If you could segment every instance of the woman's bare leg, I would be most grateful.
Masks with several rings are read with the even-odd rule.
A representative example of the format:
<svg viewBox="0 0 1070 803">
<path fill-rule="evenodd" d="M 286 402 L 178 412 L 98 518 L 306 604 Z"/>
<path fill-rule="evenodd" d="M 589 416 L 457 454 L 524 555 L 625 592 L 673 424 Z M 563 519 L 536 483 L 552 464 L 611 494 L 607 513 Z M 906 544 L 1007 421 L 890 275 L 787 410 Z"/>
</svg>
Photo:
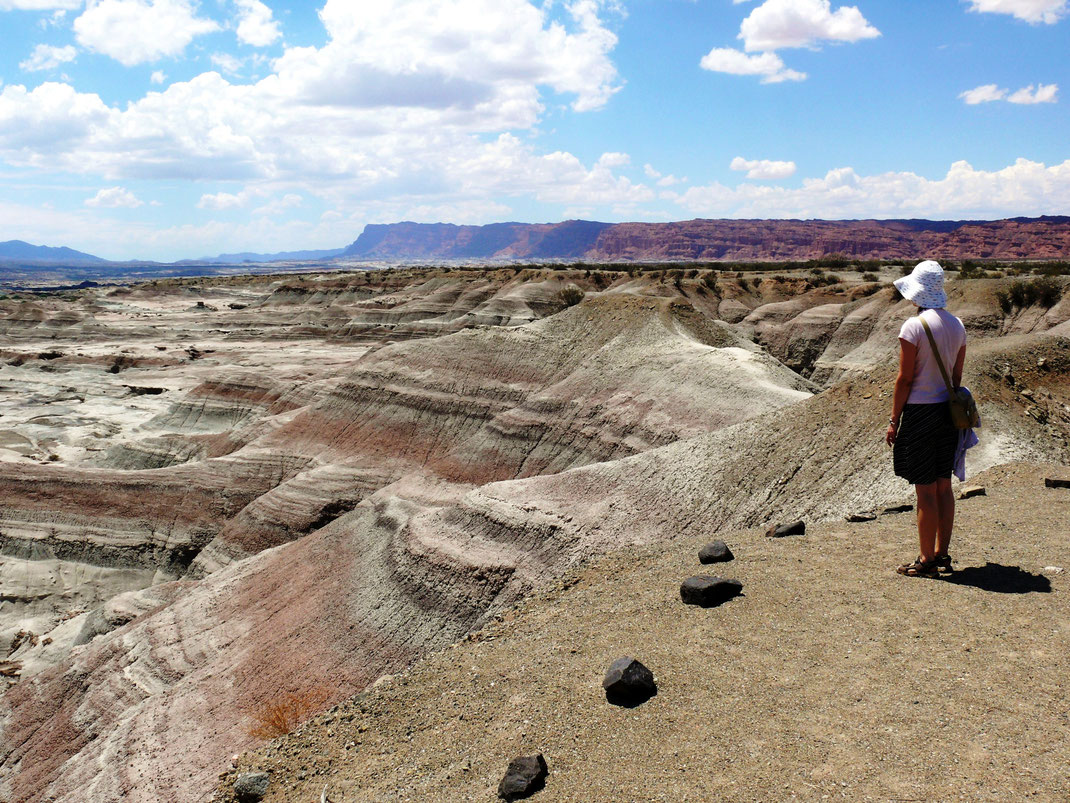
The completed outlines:
<svg viewBox="0 0 1070 803">
<path fill-rule="evenodd" d="M 955 512 L 955 499 L 950 478 L 936 480 L 936 490 L 939 512 L 935 553 L 939 555 L 947 555 L 953 529 Z"/>
<path fill-rule="evenodd" d="M 936 553 L 936 540 L 940 519 L 940 513 L 938 491 L 938 482 L 925 485 L 916 485 L 917 505 L 917 514 L 919 537 L 919 549 L 922 560 L 931 561 Z"/>
</svg>

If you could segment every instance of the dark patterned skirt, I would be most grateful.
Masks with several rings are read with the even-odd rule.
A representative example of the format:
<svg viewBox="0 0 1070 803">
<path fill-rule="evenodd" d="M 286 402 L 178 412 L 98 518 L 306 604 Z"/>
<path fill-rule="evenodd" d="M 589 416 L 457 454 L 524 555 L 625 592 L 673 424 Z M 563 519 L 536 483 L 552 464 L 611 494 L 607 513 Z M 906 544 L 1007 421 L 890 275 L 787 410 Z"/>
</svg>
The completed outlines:
<svg viewBox="0 0 1070 803">
<path fill-rule="evenodd" d="M 893 449 L 893 459 L 894 473 L 914 485 L 928 485 L 940 478 L 951 478 L 960 433 L 953 425 L 947 401 L 931 404 L 908 404 L 904 407 L 896 440 Z"/>
</svg>

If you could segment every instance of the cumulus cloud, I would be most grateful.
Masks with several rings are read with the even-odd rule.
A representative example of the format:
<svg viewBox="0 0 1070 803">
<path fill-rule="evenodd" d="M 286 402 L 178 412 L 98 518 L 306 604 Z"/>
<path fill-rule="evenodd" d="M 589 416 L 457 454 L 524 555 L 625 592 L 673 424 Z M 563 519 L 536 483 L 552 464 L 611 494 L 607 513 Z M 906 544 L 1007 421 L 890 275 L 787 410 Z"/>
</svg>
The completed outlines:
<svg viewBox="0 0 1070 803">
<path fill-rule="evenodd" d="M 77 92 L 65 84 L 46 83 L 32 90 L 7 85 L 0 94 L 0 158 L 10 164 L 101 176 L 110 182 L 155 178 L 233 181 L 316 194 L 333 208 L 350 209 L 369 199 L 406 198 L 409 206 L 456 197 L 476 204 L 494 196 L 526 196 L 578 204 L 641 202 L 652 190 L 616 174 L 622 155 L 587 166 L 567 152 L 539 153 L 533 144 L 499 132 L 532 129 L 544 113 L 546 90 L 570 96 L 574 109 L 597 108 L 620 87 L 610 53 L 616 40 L 596 13 L 607 8 L 592 1 L 534 5 L 524 0 L 452 0 L 445 11 L 441 0 L 384 0 L 358 8 L 341 0 L 328 0 L 320 13 L 329 37 L 325 46 L 287 48 L 267 77 L 254 83 L 233 83 L 215 71 L 170 84 L 119 107 L 108 106 L 95 94 Z M 207 194 L 197 203 L 203 209 L 221 209 L 232 203 L 224 194 Z"/>
<path fill-rule="evenodd" d="M 263 215 L 270 216 L 277 215 L 286 210 L 301 206 L 303 202 L 303 198 L 299 195 L 295 193 L 287 193 L 281 198 L 277 198 L 264 205 L 253 210 L 253 215 Z"/>
<path fill-rule="evenodd" d="M 166 80 L 166 74 L 161 70 L 156 70 L 151 73 L 150 79 L 151 83 L 156 84 L 163 84 Z"/>
<path fill-rule="evenodd" d="M 1070 160 L 1052 166 L 1019 158 L 1013 165 L 994 171 L 977 170 L 965 161 L 954 162 L 943 178 L 931 179 L 909 172 L 892 172 L 864 177 L 848 166 L 831 170 L 822 178 L 805 178 L 801 187 L 792 188 L 744 183 L 734 188 L 718 183 L 692 188 L 674 197 L 679 205 L 694 214 L 711 217 L 786 217 L 845 218 L 874 217 L 888 218 L 915 217 L 935 219 L 972 217 L 995 218 L 1015 215 L 1070 214 Z"/>
<path fill-rule="evenodd" d="M 30 10 L 37 11 L 57 9 L 64 10 L 71 10 L 81 7 L 83 0 L 0 0 L 0 11 L 17 10 Z"/>
<path fill-rule="evenodd" d="M 181 54 L 196 36 L 219 30 L 220 26 L 213 20 L 196 16 L 196 10 L 189 0 L 89 0 L 85 11 L 75 19 L 73 26 L 77 41 L 87 49 L 109 56 L 125 66 L 130 66 Z"/>
<path fill-rule="evenodd" d="M 656 184 L 661 187 L 666 187 L 673 186 L 680 183 L 685 183 L 688 179 L 685 177 L 681 178 L 671 174 L 665 175 L 658 171 L 649 164 L 644 164 L 644 172 L 647 177 L 656 180 Z"/>
<path fill-rule="evenodd" d="M 136 208 L 142 206 L 144 202 L 139 199 L 130 191 L 120 186 L 116 186 L 99 190 L 96 195 L 84 201 L 85 206 L 97 208 Z"/>
<path fill-rule="evenodd" d="M 273 18 L 272 10 L 259 0 L 235 0 L 238 10 L 238 22 L 236 33 L 238 38 L 242 43 L 258 47 L 268 46 L 278 40 L 281 36 L 278 24 Z"/>
<path fill-rule="evenodd" d="M 1055 84 L 1041 85 L 1036 86 L 1032 85 L 1020 89 L 1010 94 L 1007 98 L 1008 102 L 1018 104 L 1024 104 L 1029 105 L 1043 103 L 1054 103 L 1057 99 L 1058 86 Z"/>
<path fill-rule="evenodd" d="M 221 192 L 213 194 L 203 194 L 196 204 L 197 208 L 213 210 L 223 210 L 241 208 L 248 204 L 251 199 L 260 193 L 248 188 L 236 194 Z"/>
<path fill-rule="evenodd" d="M 782 59 L 774 53 L 765 53 L 750 55 L 732 48 L 714 48 L 700 60 L 700 67 L 707 70 L 745 76 L 762 76 L 762 83 L 779 83 L 785 81 L 799 81 L 807 79 L 806 73 L 786 68 Z"/>
<path fill-rule="evenodd" d="M 20 69 L 28 72 L 52 69 L 64 63 L 71 62 L 76 58 L 77 50 L 72 46 L 56 47 L 43 44 L 37 44 L 30 57 L 19 63 Z"/>
<path fill-rule="evenodd" d="M 973 105 L 1004 100 L 1011 103 L 1026 105 L 1045 103 L 1053 103 L 1057 101 L 1058 84 L 1048 84 L 1030 85 L 1013 92 L 1007 89 L 999 87 L 995 84 L 987 84 L 962 92 L 959 96 L 967 105 Z"/>
<path fill-rule="evenodd" d="M 736 171 L 745 171 L 747 179 L 764 180 L 777 180 L 791 177 L 796 171 L 796 164 L 792 161 L 754 160 L 748 160 L 738 156 L 730 162 L 730 169 Z"/>
<path fill-rule="evenodd" d="M 1019 19 L 1035 24 L 1039 23 L 1054 24 L 1067 13 L 1068 5 L 1067 0 L 970 0 L 970 11 L 982 13 L 998 13 L 1011 15 Z"/>
<path fill-rule="evenodd" d="M 211 62 L 227 73 L 234 75 L 240 72 L 243 64 L 241 60 L 230 54 L 222 52 L 215 52 L 210 57 Z"/>
<path fill-rule="evenodd" d="M 699 63 L 703 69 L 737 75 L 762 76 L 762 83 L 775 83 L 806 80 L 806 73 L 787 68 L 775 51 L 787 48 L 816 48 L 824 42 L 853 42 L 880 36 L 880 32 L 868 22 L 856 7 L 846 5 L 833 11 L 830 0 L 765 0 L 742 21 L 738 37 L 745 44 L 742 51 L 732 48 L 714 47 Z"/>
<path fill-rule="evenodd" d="M 788 48 L 813 47 L 822 42 L 852 42 L 880 36 L 880 32 L 867 21 L 856 6 L 844 6 L 833 11 L 829 0 L 767 0 L 747 16 L 741 24 L 739 36 L 747 52 L 765 52 Z"/>
</svg>

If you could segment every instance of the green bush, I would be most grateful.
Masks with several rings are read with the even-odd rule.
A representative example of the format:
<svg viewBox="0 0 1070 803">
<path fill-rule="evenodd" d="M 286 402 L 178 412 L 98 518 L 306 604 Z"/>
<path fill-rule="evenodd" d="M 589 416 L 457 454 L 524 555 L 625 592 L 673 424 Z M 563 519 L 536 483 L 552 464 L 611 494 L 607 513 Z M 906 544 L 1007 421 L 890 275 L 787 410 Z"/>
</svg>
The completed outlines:
<svg viewBox="0 0 1070 803">
<path fill-rule="evenodd" d="M 707 287 L 708 289 L 716 291 L 718 286 L 717 283 L 717 274 L 713 270 L 703 275 L 701 280 L 703 285 Z"/>
<path fill-rule="evenodd" d="M 1046 308 L 1050 308 L 1056 304 L 1060 300 L 1063 288 L 1055 279 L 1050 276 L 1041 276 L 1033 279 L 1030 283 L 1033 293 L 1035 299 L 1038 303 Z"/>
<path fill-rule="evenodd" d="M 878 275 L 870 272 L 868 272 L 863 274 L 861 278 L 863 282 L 878 282 L 879 278 Z"/>
<path fill-rule="evenodd" d="M 1013 305 L 1009 292 L 1004 291 L 997 291 L 995 294 L 996 299 L 1000 307 L 1004 314 L 1008 314 L 1012 311 Z"/>
<path fill-rule="evenodd" d="M 1013 306 L 1020 308 L 1028 307 L 1032 301 L 1032 295 L 1027 284 L 1023 281 L 1018 280 L 1012 283 L 1009 289 L 1009 298 Z"/>
</svg>

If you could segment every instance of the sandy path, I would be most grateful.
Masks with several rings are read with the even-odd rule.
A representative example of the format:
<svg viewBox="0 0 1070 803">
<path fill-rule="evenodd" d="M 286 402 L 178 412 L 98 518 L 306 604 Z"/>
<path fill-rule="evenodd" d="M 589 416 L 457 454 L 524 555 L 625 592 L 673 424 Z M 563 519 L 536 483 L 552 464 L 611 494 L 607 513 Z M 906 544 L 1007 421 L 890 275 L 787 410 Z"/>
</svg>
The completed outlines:
<svg viewBox="0 0 1070 803">
<path fill-rule="evenodd" d="M 1070 629 L 1068 594 L 1070 571 L 1070 491 L 1044 489 L 1042 477 L 1070 469 L 1019 465 L 993 469 L 981 477 L 989 496 L 960 502 L 954 555 L 960 570 L 952 581 L 901 578 L 892 569 L 914 555 L 912 514 L 886 516 L 873 523 L 822 525 L 806 536 L 773 541 L 752 530 L 727 537 L 738 558 L 719 572 L 744 581 L 744 596 L 713 610 L 686 608 L 677 598 L 679 580 L 700 570 L 695 539 L 612 555 L 567 577 L 561 584 L 471 640 L 430 658 L 277 743 L 241 758 L 240 767 L 270 769 L 274 780 L 267 801 L 317 801 L 326 783 L 330 801 L 491 801 L 510 757 L 542 750 L 552 773 L 538 801 L 866 800 L 1067 800 L 1070 795 L 1070 722 L 1066 704 Z M 630 653 L 653 668 L 660 694 L 636 709 L 607 705 L 599 683 L 609 662 Z"/>
</svg>

